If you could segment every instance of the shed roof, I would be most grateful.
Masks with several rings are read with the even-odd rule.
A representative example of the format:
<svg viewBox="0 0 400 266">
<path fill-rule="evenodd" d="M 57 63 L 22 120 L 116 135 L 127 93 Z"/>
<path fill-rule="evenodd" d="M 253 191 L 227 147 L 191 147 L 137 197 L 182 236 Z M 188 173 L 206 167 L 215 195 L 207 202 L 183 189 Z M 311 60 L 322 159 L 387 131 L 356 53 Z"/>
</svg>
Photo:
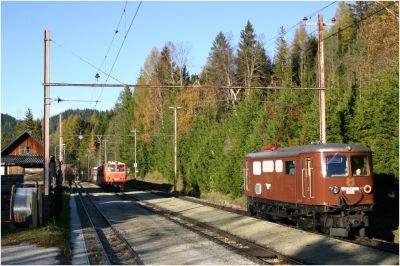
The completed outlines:
<svg viewBox="0 0 400 266">
<path fill-rule="evenodd" d="M 39 167 L 39 168 L 43 167 L 44 161 L 43 156 L 20 155 L 19 155 L 4 155 L 6 156 L 1 156 L 1 165 L 4 166 L 14 166 L 29 167 L 36 168 L 34 167 Z"/>
</svg>

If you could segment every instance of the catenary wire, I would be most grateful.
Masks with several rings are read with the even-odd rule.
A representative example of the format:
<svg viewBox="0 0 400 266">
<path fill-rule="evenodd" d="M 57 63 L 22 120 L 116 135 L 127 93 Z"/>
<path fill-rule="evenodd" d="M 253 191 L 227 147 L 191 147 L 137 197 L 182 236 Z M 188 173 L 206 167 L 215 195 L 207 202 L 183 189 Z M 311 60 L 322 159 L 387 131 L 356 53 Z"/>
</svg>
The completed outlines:
<svg viewBox="0 0 400 266">
<path fill-rule="evenodd" d="M 397 3 L 397 1 L 395 1 L 390 4 L 389 4 L 378 10 L 360 19 L 360 20 L 348 25 L 343 28 L 341 28 L 337 31 L 324 38 L 324 40 L 326 40 L 337 34 L 338 34 L 343 31 L 348 29 L 349 28 L 357 25 L 366 19 L 375 15 L 381 11 Z"/>
<path fill-rule="evenodd" d="M 108 75 L 108 73 L 107 73 L 101 69 L 97 67 L 93 64 L 91 63 L 87 60 L 80 56 L 76 53 L 57 42 L 53 39 L 49 40 L 59 47 L 63 49 L 64 49 L 83 62 L 87 64 L 98 71 L 106 75 Z M 111 79 L 112 79 L 121 84 L 126 84 L 113 76 L 109 75 Z"/>
<path fill-rule="evenodd" d="M 139 10 L 142 3 L 142 0 L 139 3 L 139 4 L 133 17 L 126 33 L 119 49 L 113 64 L 110 70 L 106 80 L 105 83 L 107 83 L 110 76 L 118 59 L 119 56 L 125 42 L 128 34 L 129 34 L 130 30 L 137 15 Z M 99 96 L 97 100 L 98 101 L 101 97 L 104 90 L 104 88 L 102 88 Z"/>
<path fill-rule="evenodd" d="M 116 35 L 119 31 L 119 27 L 122 20 L 124 14 L 126 14 L 126 9 L 128 1 L 126 1 L 122 12 L 116 27 L 112 38 L 108 47 L 107 50 L 106 54 L 103 59 L 102 63 L 101 63 L 99 68 L 101 69 L 107 58 L 111 49 L 113 43 L 115 39 Z"/>
<path fill-rule="evenodd" d="M 316 14 L 324 10 L 337 2 L 338 1 L 334 1 L 329 4 L 323 7 L 318 10 L 315 11 L 308 16 L 306 16 L 310 19 Z M 285 30 L 284 36 L 289 32 L 302 23 L 304 22 L 301 20 L 289 28 Z M 278 34 L 271 38 L 266 41 L 265 44 L 266 44 L 273 40 L 276 40 L 280 35 Z M 270 47 L 275 44 L 272 44 L 267 47 L 268 48 Z"/>
<path fill-rule="evenodd" d="M 124 7 L 121 13 L 119 20 L 115 29 L 114 28 L 114 33 L 112 38 L 109 44 L 105 55 L 99 67 L 99 69 L 101 69 L 106 61 L 110 52 L 112 46 L 114 42 L 116 36 L 119 31 L 119 29 L 122 19 L 124 16 L 124 14 L 126 18 L 126 9 L 128 2 L 128 0 L 126 0 L 125 3 Z M 91 99 L 93 99 L 94 90 L 92 90 Z M 98 101 L 92 101 L 96 104 L 96 106 Z M 106 73 L 105 75 L 107 75 Z"/>
</svg>

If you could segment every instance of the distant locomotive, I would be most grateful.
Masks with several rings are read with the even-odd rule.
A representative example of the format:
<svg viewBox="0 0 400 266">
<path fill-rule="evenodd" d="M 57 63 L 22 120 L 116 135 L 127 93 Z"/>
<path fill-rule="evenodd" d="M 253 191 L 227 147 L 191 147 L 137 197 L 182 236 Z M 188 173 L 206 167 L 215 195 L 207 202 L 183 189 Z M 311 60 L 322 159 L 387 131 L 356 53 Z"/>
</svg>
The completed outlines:
<svg viewBox="0 0 400 266">
<path fill-rule="evenodd" d="M 277 148 L 245 155 L 244 170 L 244 190 L 248 200 L 248 209 L 253 215 L 258 214 L 270 219 L 289 219 L 305 229 L 317 230 L 335 236 L 349 237 L 349 234 L 354 235 L 364 236 L 365 228 L 369 226 L 368 213 L 372 211 L 374 203 L 372 161 L 371 149 L 365 147 L 346 144 L 318 144 L 295 147 L 283 148 Z"/>
<path fill-rule="evenodd" d="M 125 184 L 127 180 L 127 173 L 126 164 L 121 162 L 110 161 L 102 165 L 94 168 L 93 167 L 91 173 L 93 182 L 102 186 L 110 186 L 116 188 L 123 189 Z"/>
</svg>

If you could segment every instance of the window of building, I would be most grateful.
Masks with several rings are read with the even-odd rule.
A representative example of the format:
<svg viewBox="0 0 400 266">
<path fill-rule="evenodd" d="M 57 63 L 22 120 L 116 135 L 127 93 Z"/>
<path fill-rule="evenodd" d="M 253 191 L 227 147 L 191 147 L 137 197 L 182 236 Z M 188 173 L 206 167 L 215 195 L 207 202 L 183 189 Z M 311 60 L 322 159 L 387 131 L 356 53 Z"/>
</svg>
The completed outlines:
<svg viewBox="0 0 400 266">
<path fill-rule="evenodd" d="M 253 164 L 253 174 L 256 175 L 261 175 L 261 162 L 259 161 L 254 161 Z"/>
<path fill-rule="evenodd" d="M 270 173 L 274 171 L 274 161 L 272 160 L 266 160 L 268 161 L 263 161 L 263 169 L 262 167 L 263 172 L 265 172 Z"/>
<path fill-rule="evenodd" d="M 285 174 L 288 175 L 295 175 L 295 161 L 291 160 L 289 161 L 285 161 Z"/>
<path fill-rule="evenodd" d="M 31 152 L 31 150 L 29 146 L 25 146 L 24 148 L 23 146 L 22 153 L 23 154 L 30 154 Z"/>
</svg>

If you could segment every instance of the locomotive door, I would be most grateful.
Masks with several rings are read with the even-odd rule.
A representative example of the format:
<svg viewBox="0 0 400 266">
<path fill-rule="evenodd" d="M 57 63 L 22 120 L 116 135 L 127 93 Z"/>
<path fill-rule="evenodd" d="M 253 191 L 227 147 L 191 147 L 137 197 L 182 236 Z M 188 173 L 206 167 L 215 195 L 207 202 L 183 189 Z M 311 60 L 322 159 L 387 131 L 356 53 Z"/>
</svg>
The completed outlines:
<svg viewBox="0 0 400 266">
<path fill-rule="evenodd" d="M 312 157 L 311 156 L 303 155 L 305 156 L 301 156 L 301 161 L 300 182 L 300 195 L 299 195 L 303 202 L 308 202 L 313 200 L 315 194 L 314 189 L 313 183 L 314 184 L 313 168 L 313 164 Z"/>
</svg>

